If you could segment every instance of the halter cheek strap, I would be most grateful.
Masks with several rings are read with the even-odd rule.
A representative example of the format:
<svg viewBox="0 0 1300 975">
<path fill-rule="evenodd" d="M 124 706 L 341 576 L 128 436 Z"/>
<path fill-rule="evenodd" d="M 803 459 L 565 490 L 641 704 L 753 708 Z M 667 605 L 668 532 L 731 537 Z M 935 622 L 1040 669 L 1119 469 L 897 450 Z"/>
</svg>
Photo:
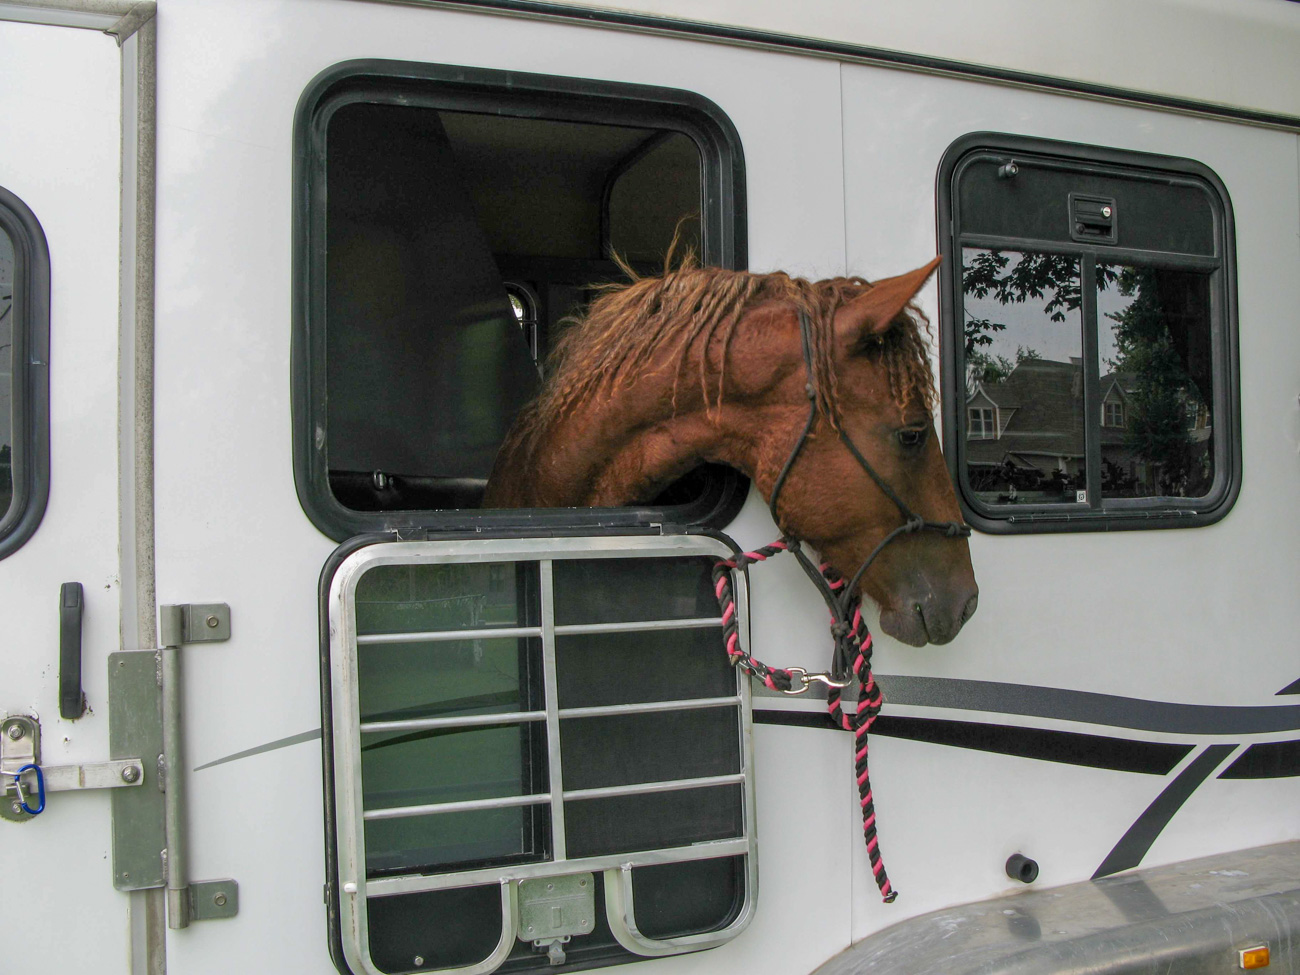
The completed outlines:
<svg viewBox="0 0 1300 975">
<path fill-rule="evenodd" d="M 772 544 L 715 564 L 712 577 L 722 613 L 725 647 L 731 662 L 770 688 L 789 694 L 802 694 L 819 681 L 827 686 L 828 711 L 834 724 L 854 733 L 855 775 L 859 792 L 865 840 L 871 868 L 884 902 L 891 903 L 897 896 L 885 871 L 878 844 L 875 811 L 867 761 L 867 733 L 885 702 L 871 670 L 872 637 L 862 618 L 859 581 L 884 548 L 900 536 L 921 531 L 940 531 L 947 537 L 969 537 L 970 527 L 960 522 L 930 522 L 917 515 L 874 469 L 841 426 L 838 437 L 866 473 L 899 510 L 904 522 L 885 535 L 848 582 L 826 563 L 814 564 L 797 537 L 788 534 Z M 770 668 L 741 649 L 730 571 L 758 563 L 784 551 L 790 551 L 821 594 L 830 613 L 834 652 L 829 673 L 811 674 L 802 668 Z M 812 360 L 811 322 L 802 310 L 799 317 L 809 410 L 807 420 L 775 482 L 768 505 L 774 523 L 780 524 L 777 508 L 778 497 L 816 422 L 818 399 Z M 858 687 L 856 708 L 850 713 L 844 710 L 841 700 L 842 689 L 856 682 Z"/>
</svg>

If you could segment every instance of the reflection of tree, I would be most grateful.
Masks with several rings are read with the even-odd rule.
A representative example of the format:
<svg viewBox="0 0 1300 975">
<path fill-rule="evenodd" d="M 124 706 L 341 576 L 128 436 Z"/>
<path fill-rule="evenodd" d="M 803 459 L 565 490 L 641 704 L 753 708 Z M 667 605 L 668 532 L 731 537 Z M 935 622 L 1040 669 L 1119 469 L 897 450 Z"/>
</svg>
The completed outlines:
<svg viewBox="0 0 1300 975">
<path fill-rule="evenodd" d="M 1198 412 L 1206 402 L 1188 368 L 1195 318 L 1179 322 L 1178 310 L 1193 304 L 1196 278 L 1190 275 L 1147 268 L 1117 267 L 1119 294 L 1134 299 L 1124 310 L 1106 316 L 1115 322 L 1116 354 L 1107 364 L 1114 372 L 1133 375 L 1125 417 L 1124 445 L 1155 468 L 1155 493 L 1174 496 L 1198 496 L 1208 490 L 1208 472 L 1203 450 L 1192 435 Z"/>
<path fill-rule="evenodd" d="M 1070 255 L 1012 252 L 1008 254 L 996 249 L 969 251 L 963 273 L 963 293 L 979 299 L 987 299 L 990 295 L 1002 305 L 1022 304 L 1031 299 L 1044 301 L 1044 312 L 1053 322 L 1065 322 L 1068 312 L 1077 311 L 1082 303 L 1078 258 Z M 968 314 L 965 326 L 965 351 L 968 358 L 977 348 L 991 346 L 996 332 L 1004 331 L 1007 325 L 985 318 L 976 318 Z M 1098 289 L 1104 290 L 1118 277 L 1115 269 L 1098 265 Z"/>
</svg>

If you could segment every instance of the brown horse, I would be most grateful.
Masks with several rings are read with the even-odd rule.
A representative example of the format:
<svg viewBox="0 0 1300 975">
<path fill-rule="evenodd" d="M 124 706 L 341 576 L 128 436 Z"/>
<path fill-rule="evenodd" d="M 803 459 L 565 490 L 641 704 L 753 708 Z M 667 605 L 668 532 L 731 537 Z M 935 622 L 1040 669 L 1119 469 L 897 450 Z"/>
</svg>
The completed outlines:
<svg viewBox="0 0 1300 975">
<path fill-rule="evenodd" d="M 767 499 L 808 418 L 810 385 L 816 392 L 816 421 L 778 497 L 777 515 L 782 531 L 806 540 L 841 574 L 850 578 L 879 541 L 902 521 L 899 511 L 856 461 L 838 436 L 841 428 L 903 501 L 927 521 L 959 521 L 960 513 L 933 429 L 934 386 L 925 342 L 910 302 L 939 263 L 937 259 L 921 269 L 873 284 L 856 277 L 811 282 L 781 273 L 759 274 L 693 267 L 608 288 L 564 334 L 549 361 L 548 380 L 539 397 L 521 413 L 498 454 L 484 501 L 484 507 L 619 506 L 652 499 L 661 489 L 706 460 L 729 465 L 746 474 Z M 862 590 L 879 604 L 883 631 L 912 646 L 949 642 L 976 609 L 977 589 L 965 539 L 920 531 L 889 544 L 862 577 Z M 811 377 L 807 375 L 799 322 L 801 312 L 809 320 Z"/>
</svg>

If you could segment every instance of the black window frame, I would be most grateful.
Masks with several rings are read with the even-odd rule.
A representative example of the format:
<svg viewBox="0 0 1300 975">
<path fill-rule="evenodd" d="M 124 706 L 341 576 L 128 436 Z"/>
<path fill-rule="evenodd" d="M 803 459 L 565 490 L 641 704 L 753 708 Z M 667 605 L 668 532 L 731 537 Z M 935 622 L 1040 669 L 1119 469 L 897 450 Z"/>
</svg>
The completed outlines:
<svg viewBox="0 0 1300 975">
<path fill-rule="evenodd" d="M 524 117 L 653 128 L 684 133 L 698 145 L 702 164 L 702 262 L 741 271 L 747 267 L 747 233 L 744 160 L 739 134 L 721 107 L 699 94 L 678 89 L 438 64 L 365 59 L 338 63 L 317 76 L 300 97 L 294 124 L 293 219 L 293 324 L 291 356 L 293 462 L 296 489 L 302 509 L 317 528 L 336 541 L 367 532 L 427 528 L 449 531 L 519 525 L 596 525 L 632 527 L 663 523 L 723 527 L 737 515 L 748 492 L 748 479 L 736 471 L 720 469 L 710 474 L 703 494 L 687 504 L 580 509 L 454 509 L 362 511 L 345 507 L 335 498 L 329 484 L 324 315 L 325 186 L 326 130 L 334 110 L 358 102 L 406 105 L 465 112 L 495 112 Z"/>
<path fill-rule="evenodd" d="M 14 279 L 10 314 L 12 318 L 11 387 L 12 446 L 11 459 L 13 494 L 7 510 L 0 513 L 0 560 L 19 549 L 37 530 L 47 506 L 50 476 L 49 373 L 50 326 L 50 262 L 47 240 L 38 219 L 22 200 L 5 188 L 0 186 L 0 229 L 10 237 L 14 246 Z"/>
<path fill-rule="evenodd" d="M 938 239 L 943 260 L 940 271 L 940 354 L 944 453 L 964 517 L 975 529 L 992 534 L 1134 530 L 1212 525 L 1227 515 L 1239 495 L 1242 477 L 1235 229 L 1232 205 L 1225 183 L 1207 166 L 1192 159 L 991 132 L 965 134 L 950 145 L 940 161 L 936 183 Z M 1213 203 L 1215 268 L 1209 270 L 1214 411 L 1216 440 L 1214 480 L 1208 495 L 1198 498 L 1106 499 L 1092 485 L 1101 481 L 1099 433 L 1104 416 L 1096 362 L 1097 344 L 1097 301 L 1089 292 L 1096 279 L 1090 270 L 1098 257 L 1178 270 L 1207 270 L 1207 259 L 1149 249 L 1127 249 L 1106 243 L 965 234 L 961 226 L 957 185 L 966 164 L 994 159 L 1001 165 L 1031 159 L 1089 174 L 1199 184 Z M 1086 449 L 1089 473 L 1088 506 L 1064 504 L 1034 506 L 991 505 L 977 498 L 967 479 L 964 302 L 961 271 L 963 247 L 991 247 L 1012 251 L 1065 254 L 1079 258 L 1082 292 L 1081 319 L 1085 383 Z"/>
</svg>

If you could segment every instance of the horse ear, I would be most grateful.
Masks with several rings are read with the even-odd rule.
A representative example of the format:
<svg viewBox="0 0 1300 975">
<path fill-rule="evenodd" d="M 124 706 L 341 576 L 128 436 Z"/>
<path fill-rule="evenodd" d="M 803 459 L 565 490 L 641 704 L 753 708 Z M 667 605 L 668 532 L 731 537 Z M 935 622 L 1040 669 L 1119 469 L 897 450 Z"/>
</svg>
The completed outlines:
<svg viewBox="0 0 1300 975">
<path fill-rule="evenodd" d="M 842 347 L 853 349 L 864 337 L 882 334 L 923 286 L 940 263 L 941 257 L 936 257 L 925 266 L 898 276 L 877 281 L 868 291 L 840 307 L 835 313 L 834 326 L 837 338 Z"/>
</svg>

